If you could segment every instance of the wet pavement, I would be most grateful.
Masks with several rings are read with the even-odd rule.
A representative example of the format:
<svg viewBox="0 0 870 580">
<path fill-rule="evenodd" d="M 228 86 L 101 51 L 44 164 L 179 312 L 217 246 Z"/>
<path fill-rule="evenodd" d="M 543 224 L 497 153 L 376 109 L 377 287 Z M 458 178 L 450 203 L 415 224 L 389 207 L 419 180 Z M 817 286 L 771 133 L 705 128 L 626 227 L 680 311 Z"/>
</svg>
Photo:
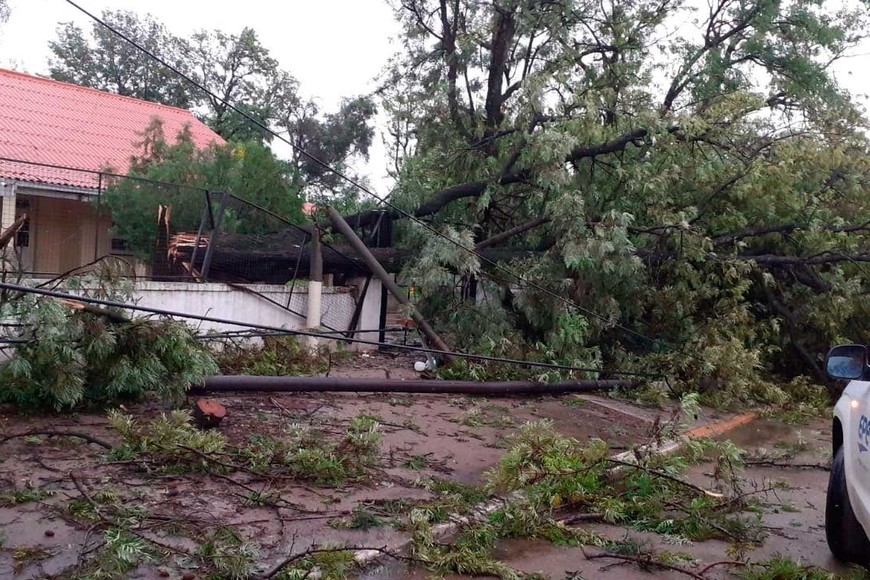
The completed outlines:
<svg viewBox="0 0 870 580">
<path fill-rule="evenodd" d="M 741 477 L 745 492 L 776 487 L 774 491 L 757 494 L 761 500 L 763 526 L 768 535 L 762 543 L 752 548 L 742 560 L 746 562 L 761 562 L 776 556 L 784 556 L 806 565 L 818 567 L 834 573 L 847 574 L 851 570 L 833 559 L 826 545 L 824 529 L 824 509 L 830 457 L 830 427 L 828 421 L 816 421 L 803 427 L 759 420 L 729 433 L 727 438 L 748 452 L 748 465 Z M 514 539 L 501 542 L 495 554 L 498 559 L 520 571 L 555 579 L 606 578 L 634 580 L 644 578 L 687 578 L 686 574 L 677 571 L 643 570 L 635 564 L 606 559 L 588 559 L 602 551 L 596 548 L 561 547 L 539 540 Z M 654 553 L 668 552 L 681 554 L 680 566 L 710 579 L 731 578 L 740 568 L 720 564 L 708 569 L 710 565 L 734 560 L 727 542 L 715 540 L 675 545 L 662 536 L 618 526 L 590 525 L 586 528 L 616 542 L 633 541 Z M 386 561 L 383 566 L 370 568 L 359 578 L 385 580 L 435 578 L 426 571 Z M 686 480 L 709 489 L 714 487 L 710 463 L 702 463 L 688 472 Z M 448 575 L 448 579 L 464 579 L 472 576 Z M 760 465 L 769 461 L 777 466 Z M 786 467 L 790 464 L 808 467 Z"/>
<path fill-rule="evenodd" d="M 331 437 L 341 433 L 355 416 L 377 416 L 383 436 L 379 460 L 367 479 L 338 487 L 319 487 L 309 483 L 279 478 L 268 483 L 246 473 L 228 473 L 225 478 L 202 472 L 157 474 L 144 471 L 133 462 L 110 461 L 104 448 L 76 439 L 40 437 L 16 438 L 0 444 L 0 579 L 68 577 L 99 548 L 105 527 L 75 514 L 84 499 L 75 482 L 92 494 L 116 494 L 122 505 L 143 510 L 151 519 L 141 534 L 179 551 L 197 549 L 185 535 L 173 535 L 164 524 L 175 520 L 197 527 L 228 526 L 260 548 L 260 570 L 266 570 L 282 559 L 316 545 L 405 546 L 410 536 L 397 522 L 413 506 L 439 497 L 420 483 L 428 480 L 479 486 L 507 448 L 508 438 L 523 422 L 548 419 L 557 432 L 584 442 L 594 437 L 606 440 L 614 452 L 653 441 L 654 424 L 671 416 L 673 409 L 650 409 L 602 396 L 492 398 L 431 395 L 310 394 L 228 396 L 217 398 L 230 412 L 220 429 L 232 446 L 243 445 L 253 435 L 281 438 L 291 426 L 313 426 Z M 789 487 L 764 496 L 764 521 L 769 537 L 748 556 L 759 560 L 781 553 L 830 570 L 840 570 L 827 554 L 822 523 L 827 473 L 824 469 L 802 469 L 753 465 L 745 473 L 746 485 L 784 481 Z M 514 540 L 500 544 L 497 556 L 512 567 L 552 578 L 649 578 L 651 573 L 609 561 L 586 559 L 593 549 L 561 548 L 542 541 Z M 762 458 L 789 455 L 791 463 L 826 464 L 830 460 L 829 425 L 822 421 L 801 428 L 759 420 L 728 435 L 734 442 Z M 100 414 L 71 414 L 53 417 L 22 416 L 0 407 L 0 437 L 36 429 L 70 430 L 89 434 L 114 445 L 120 440 Z M 615 541 L 633 537 L 656 550 L 678 551 L 691 556 L 694 571 L 727 558 L 727 544 L 713 541 L 674 547 L 658 536 L 619 527 L 595 525 L 589 528 Z M 395 362 L 360 357 L 331 370 L 333 376 L 402 378 L 414 376 L 411 359 Z M 126 578 L 155 578 L 160 570 L 172 579 L 200 571 L 175 557 L 151 566 L 140 566 Z M 429 573 L 390 563 L 363 571 L 361 578 L 429 578 Z M 249 505 L 244 485 L 288 500 L 281 508 Z M 728 414 L 705 410 L 690 428 L 726 422 Z M 37 490 L 40 496 L 10 505 L 1 498 L 17 489 Z M 377 516 L 372 526 L 348 527 L 347 522 L 360 510 Z M 702 486 L 710 485 L 709 464 L 693 469 L 689 479 Z M 129 409 L 143 421 L 161 414 L 161 407 L 144 405 Z M 709 578 L 726 575 L 726 569 L 714 569 Z M 681 574 L 657 572 L 652 576 L 665 578 Z"/>
<path fill-rule="evenodd" d="M 77 439 L 39 436 L 11 439 L 0 447 L 0 496 L 24 489 L 40 491 L 41 497 L 0 508 L 0 578 L 51 578 L 74 569 L 99 547 L 105 527 L 71 513 L 71 506 L 84 500 L 72 478 L 91 494 L 117 495 L 124 506 L 136 506 L 154 519 L 143 534 L 176 550 L 190 550 L 190 540 L 165 532 L 160 522 L 175 521 L 204 528 L 218 524 L 231 527 L 244 538 L 256 542 L 262 555 L 260 569 L 267 569 L 285 557 L 316 545 L 397 546 L 407 542 L 408 533 L 392 525 L 388 510 L 408 510 L 410 505 L 435 499 L 436 495 L 421 486 L 420 481 L 441 480 L 469 485 L 482 484 L 485 471 L 496 465 L 507 445 L 507 438 L 522 422 L 548 419 L 559 433 L 584 440 L 597 436 L 623 447 L 648 439 L 651 421 L 580 397 L 514 398 L 497 399 L 431 395 L 336 395 L 228 396 L 217 399 L 230 411 L 220 430 L 233 445 L 243 445 L 252 434 L 280 438 L 291 425 L 311 425 L 332 436 L 342 433 L 354 416 L 376 416 L 382 424 L 381 456 L 369 479 L 339 487 L 321 487 L 289 479 L 264 482 L 244 473 L 233 473 L 229 479 L 202 473 L 155 474 L 145 472 L 133 462 L 110 461 L 104 449 Z M 119 438 L 108 426 L 105 416 L 81 414 L 45 418 L 19 415 L 0 408 L 0 435 L 43 429 L 84 432 L 114 445 Z M 244 486 L 279 495 L 290 503 L 280 508 L 248 506 Z M 359 510 L 377 513 L 381 524 L 364 529 L 348 529 L 345 523 Z M 141 420 L 157 418 L 163 409 L 152 405 L 129 409 Z M 193 571 L 176 558 L 165 563 L 171 579 Z M 155 577 L 155 569 L 142 567 L 126 577 Z"/>
</svg>

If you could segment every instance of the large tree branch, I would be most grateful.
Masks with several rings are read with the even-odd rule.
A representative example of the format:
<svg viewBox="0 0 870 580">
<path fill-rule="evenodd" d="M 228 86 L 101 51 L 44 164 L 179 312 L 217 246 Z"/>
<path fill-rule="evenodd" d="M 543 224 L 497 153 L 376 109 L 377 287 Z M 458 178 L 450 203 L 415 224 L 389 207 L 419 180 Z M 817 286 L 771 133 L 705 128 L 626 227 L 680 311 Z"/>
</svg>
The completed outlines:
<svg viewBox="0 0 870 580">
<path fill-rule="evenodd" d="M 847 262 L 860 263 L 870 263 L 870 254 L 865 254 L 849 255 L 836 252 L 825 252 L 820 254 L 809 256 L 794 256 L 770 254 L 754 255 L 738 255 L 733 258 L 744 261 L 753 261 L 759 264 L 771 266 L 802 265 L 817 265 Z"/>
<path fill-rule="evenodd" d="M 435 214 L 451 202 L 470 197 L 480 197 L 491 182 L 477 181 L 455 185 L 436 192 L 425 202 L 410 213 L 416 218 L 420 218 Z M 611 140 L 597 145 L 587 145 L 575 147 L 565 158 L 566 163 L 623 151 L 631 144 L 639 145 L 642 140 L 651 133 L 646 129 L 635 129 Z M 364 227 L 374 225 L 382 214 L 382 210 L 370 210 L 345 218 L 353 227 Z M 503 186 L 523 182 L 533 174 L 530 169 L 505 172 L 494 184 Z M 387 211 L 388 216 L 395 220 L 404 217 L 402 213 L 395 210 Z M 669 132 L 675 132 L 677 128 L 671 128 Z"/>
<path fill-rule="evenodd" d="M 548 216 L 542 216 L 511 228 L 482 241 L 475 245 L 474 249 L 478 251 L 490 246 L 497 244 L 510 238 L 550 222 L 551 218 Z"/>
<path fill-rule="evenodd" d="M 639 128 L 626 133 L 619 137 L 605 143 L 598 145 L 576 146 L 569 154 L 566 159 L 566 162 L 573 162 L 585 158 L 595 157 L 601 155 L 619 152 L 625 150 L 631 144 L 638 145 L 642 145 L 644 139 L 650 135 L 649 129 Z"/>
<path fill-rule="evenodd" d="M 504 100 L 502 88 L 511 45 L 516 29 L 515 15 L 512 11 L 499 10 L 496 25 L 493 30 L 491 58 L 487 86 L 487 92 L 485 104 L 487 134 L 493 132 L 500 126 L 504 118 L 502 107 Z"/>
<path fill-rule="evenodd" d="M 466 138 L 471 138 L 471 134 L 460 116 L 457 84 L 458 76 L 458 59 L 456 43 L 456 30 L 449 17 L 448 11 L 447 0 L 440 0 L 439 10 L 442 29 L 441 45 L 445 55 L 445 59 L 447 66 L 448 96 L 448 107 L 451 118 L 458 132 Z M 458 9 L 455 4 L 452 9 Z"/>
<path fill-rule="evenodd" d="M 742 231 L 716 237 L 712 241 L 715 246 L 727 245 L 749 237 L 755 237 L 772 234 L 790 234 L 796 231 L 811 229 L 810 225 L 790 224 L 786 224 L 775 226 L 760 226 L 746 229 Z M 817 228 L 821 231 L 835 233 L 852 233 L 866 231 L 870 231 L 870 222 L 866 222 L 858 225 L 840 226 L 833 226 L 827 225 Z"/>
</svg>

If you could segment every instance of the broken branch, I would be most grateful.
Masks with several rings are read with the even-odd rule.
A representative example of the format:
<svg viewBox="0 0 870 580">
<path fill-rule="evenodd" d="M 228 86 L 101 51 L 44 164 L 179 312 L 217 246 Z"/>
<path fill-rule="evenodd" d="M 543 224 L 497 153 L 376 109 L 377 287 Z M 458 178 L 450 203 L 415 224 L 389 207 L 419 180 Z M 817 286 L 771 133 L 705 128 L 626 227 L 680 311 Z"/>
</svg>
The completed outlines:
<svg viewBox="0 0 870 580">
<path fill-rule="evenodd" d="M 110 450 L 114 447 L 112 445 L 104 441 L 86 433 L 71 431 L 39 430 L 33 430 L 25 432 L 6 436 L 0 438 L 0 445 L 13 439 L 40 435 L 62 437 L 68 437 L 79 438 L 93 444 L 97 445 Z"/>
</svg>

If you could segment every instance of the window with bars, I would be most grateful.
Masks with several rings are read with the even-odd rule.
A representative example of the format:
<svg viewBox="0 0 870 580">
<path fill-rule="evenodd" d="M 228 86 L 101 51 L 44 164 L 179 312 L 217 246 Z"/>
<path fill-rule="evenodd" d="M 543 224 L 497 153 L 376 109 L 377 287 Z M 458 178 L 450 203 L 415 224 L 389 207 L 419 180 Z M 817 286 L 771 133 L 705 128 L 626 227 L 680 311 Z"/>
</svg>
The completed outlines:
<svg viewBox="0 0 870 580">
<path fill-rule="evenodd" d="M 28 216 L 21 227 L 16 234 L 15 246 L 25 248 L 30 246 L 30 204 L 28 200 L 16 200 L 16 217 L 26 213 Z"/>
</svg>

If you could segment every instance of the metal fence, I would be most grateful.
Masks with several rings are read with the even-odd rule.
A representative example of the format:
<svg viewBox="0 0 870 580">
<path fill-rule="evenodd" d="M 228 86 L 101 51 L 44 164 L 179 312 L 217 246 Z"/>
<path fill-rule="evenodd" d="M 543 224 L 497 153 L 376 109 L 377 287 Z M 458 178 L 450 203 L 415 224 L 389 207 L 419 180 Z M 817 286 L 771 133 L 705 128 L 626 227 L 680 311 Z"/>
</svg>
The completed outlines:
<svg viewBox="0 0 870 580">
<path fill-rule="evenodd" d="M 138 277 L 155 280 L 250 282 L 284 284 L 308 275 L 311 251 L 311 225 L 302 226 L 292 219 L 227 192 L 121 175 L 0 158 L 0 232 L 8 230 L 19 217 L 27 216 L 8 245 L 6 268 L 14 267 L 25 277 L 50 277 L 81 268 L 105 256 L 118 256 L 129 260 Z M 329 243 L 323 243 L 324 258 L 332 265 L 329 273 L 340 278 L 362 274 L 366 270 L 345 251 Z"/>
<path fill-rule="evenodd" d="M 0 269 L 4 280 L 33 278 L 52 279 L 78 272 L 97 270 L 110 261 L 115 269 L 114 275 L 159 282 L 224 282 L 243 292 L 254 293 L 304 320 L 307 307 L 306 285 L 314 247 L 314 221 L 305 224 L 229 192 L 122 175 L 0 158 L 0 232 L 15 232 L 2 251 Z M 325 285 L 337 287 L 324 292 L 321 315 L 322 327 L 345 334 L 357 325 L 370 274 L 359 259 L 351 255 L 350 249 L 318 237 L 324 263 Z M 257 290 L 252 284 L 269 284 L 268 289 Z"/>
</svg>

